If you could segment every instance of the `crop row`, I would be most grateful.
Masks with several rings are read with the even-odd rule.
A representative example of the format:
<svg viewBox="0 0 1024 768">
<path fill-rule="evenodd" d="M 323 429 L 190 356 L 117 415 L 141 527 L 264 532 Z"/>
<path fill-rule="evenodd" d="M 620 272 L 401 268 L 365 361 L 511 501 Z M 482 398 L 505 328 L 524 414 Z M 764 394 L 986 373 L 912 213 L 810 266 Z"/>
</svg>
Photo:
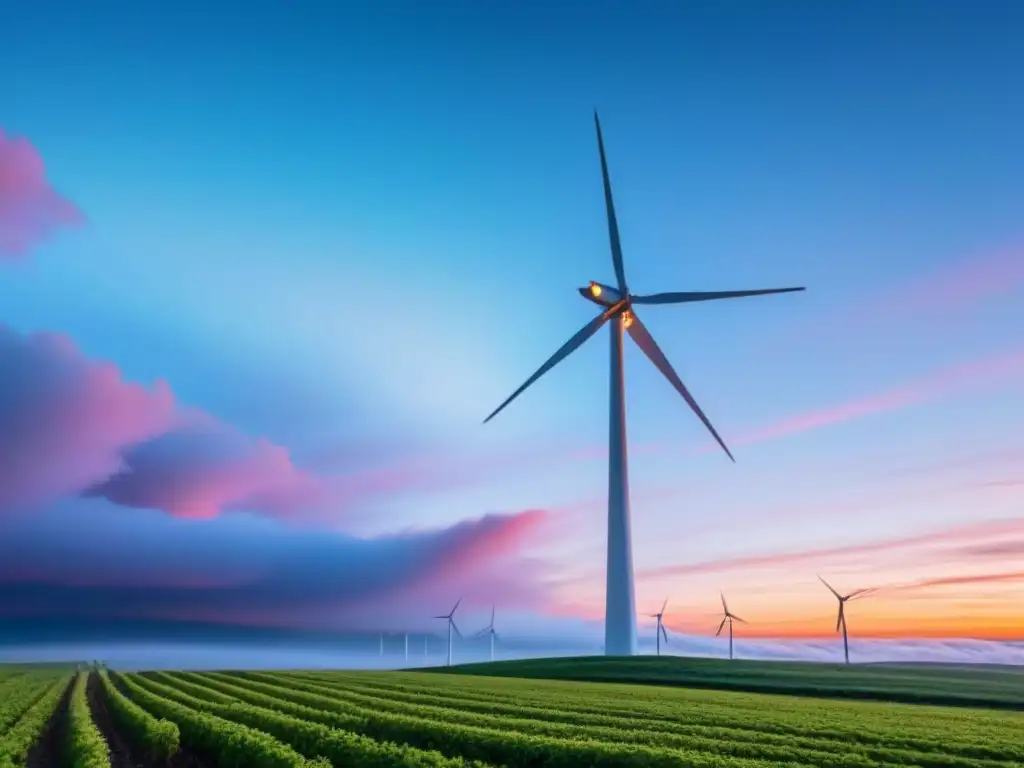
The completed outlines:
<svg viewBox="0 0 1024 768">
<path fill-rule="evenodd" d="M 267 734 L 222 718 L 154 692 L 140 684 L 135 676 L 120 676 L 119 681 L 132 700 L 152 715 L 174 722 L 187 742 L 198 750 L 214 758 L 217 762 L 227 766 L 245 766 L 252 768 L 329 768 L 328 764 L 308 761 L 301 754 Z"/>
<path fill-rule="evenodd" d="M 339 729 L 358 732 L 377 739 L 401 742 L 424 748 L 434 748 L 454 758 L 472 759 L 509 766 L 612 765 L 656 766 L 745 766 L 749 767 L 788 765 L 874 765 L 863 761 L 848 762 L 831 755 L 822 761 L 803 762 L 793 751 L 766 756 L 764 752 L 742 755 L 716 754 L 706 751 L 606 742 L 591 738 L 579 729 L 563 738 L 515 730 L 511 724 L 503 728 L 500 721 L 490 727 L 466 725 L 449 720 L 433 719 L 358 707 L 324 696 L 239 679 L 235 685 L 227 675 L 201 675 L 179 673 L 153 675 L 169 683 L 164 687 L 184 691 L 189 695 L 225 705 L 236 699 Z"/>
<path fill-rule="evenodd" d="M 12 681 L 0 691 L 0 734 L 6 733 L 7 729 L 19 721 L 25 713 L 54 683 L 55 679 L 52 675 L 44 678 L 26 676 Z"/>
<path fill-rule="evenodd" d="M 699 691 L 679 691 L 654 688 L 507 680 L 461 677 L 433 684 L 440 675 L 407 674 L 386 676 L 362 673 L 276 673 L 274 679 L 286 686 L 310 683 L 382 697 L 494 714 L 522 713 L 525 717 L 613 726 L 618 721 L 644 721 L 646 729 L 679 732 L 679 726 L 729 729 L 735 738 L 763 739 L 770 734 L 782 737 L 818 739 L 923 752 L 951 753 L 978 759 L 1024 761 L 1024 745 L 1019 737 L 1020 717 L 1016 714 L 901 705 L 885 707 L 871 703 L 813 701 L 777 696 Z M 641 690 L 644 700 L 630 701 L 619 692 Z M 245 673 L 245 677 L 262 678 L 266 675 Z M 526 686 L 507 683 L 531 683 Z"/>
<path fill-rule="evenodd" d="M 24 711 L 19 720 L 0 737 L 0 768 L 8 768 L 24 764 L 29 750 L 42 734 L 60 704 L 69 684 L 69 678 L 65 677 L 52 682 L 42 695 Z"/>
<path fill-rule="evenodd" d="M 395 673 L 391 675 L 352 672 L 348 673 L 288 673 L 288 677 L 313 678 L 385 688 L 474 697 L 482 699 L 520 702 L 532 700 L 544 707 L 557 700 L 578 702 L 586 708 L 601 707 L 593 711 L 605 711 L 610 706 L 619 711 L 640 713 L 646 716 L 655 711 L 674 717 L 710 712 L 718 716 L 742 720 L 755 712 L 759 721 L 773 722 L 784 728 L 835 730 L 847 739 L 868 727 L 874 730 L 898 726 L 901 732 L 920 732 L 931 736 L 939 727 L 947 736 L 950 728 L 958 728 L 969 722 L 971 732 L 992 731 L 992 735 L 1019 727 L 1019 716 L 1011 713 L 955 708 L 943 708 L 830 700 L 826 701 L 775 695 L 757 694 L 634 685 L 588 683 L 452 676 L 417 673 Z M 769 699 L 773 704 L 767 711 L 763 704 Z"/>
<path fill-rule="evenodd" d="M 61 746 L 67 750 L 67 764 L 76 768 L 110 768 L 109 752 L 105 740 L 93 720 L 86 694 L 86 687 L 89 675 L 87 671 L 78 673 L 72 685 L 68 710 L 68 743 Z"/>
<path fill-rule="evenodd" d="M 416 749 L 403 744 L 380 742 L 352 733 L 330 728 L 316 722 L 308 722 L 274 710 L 251 705 L 228 697 L 190 695 L 187 682 L 169 686 L 141 676 L 129 675 L 121 678 L 131 697 L 151 711 L 162 706 L 162 714 L 178 723 L 187 739 L 192 739 L 181 719 L 186 713 L 193 719 L 204 718 L 211 722 L 221 723 L 225 729 L 231 728 L 275 738 L 274 743 L 294 754 L 311 759 L 326 759 L 335 764 L 365 768 L 462 768 L 464 762 L 449 760 L 436 752 Z M 207 743 L 212 746 L 216 734 L 208 734 Z M 256 761 L 243 764 L 257 766 Z"/>
<path fill-rule="evenodd" d="M 995 750 L 985 756 L 949 754 L 938 741 L 926 744 L 929 749 L 917 750 L 891 744 L 863 744 L 810 731 L 794 735 L 758 730 L 758 720 L 752 717 L 746 720 L 743 727 L 653 719 L 637 714 L 625 717 L 561 710 L 556 701 L 547 707 L 509 703 L 475 702 L 393 690 L 384 691 L 323 680 L 317 683 L 283 674 L 245 673 L 242 677 L 338 698 L 363 707 L 424 714 L 430 712 L 451 722 L 480 725 L 496 718 L 507 727 L 520 731 L 566 737 L 584 728 L 589 737 L 603 741 L 636 743 L 768 757 L 775 753 L 796 756 L 795 749 L 803 750 L 798 759 L 813 764 L 867 764 L 887 763 L 891 764 L 940 766 L 999 765 L 1009 758 Z"/>
<path fill-rule="evenodd" d="M 105 703 L 115 723 L 131 743 L 139 749 L 152 761 L 159 764 L 167 761 L 180 750 L 180 734 L 178 726 L 173 722 L 155 717 L 129 699 L 113 684 L 105 670 L 98 670 L 98 676 L 103 691 Z"/>
<path fill-rule="evenodd" d="M 933 768 L 1007 767 L 1006 758 L 980 759 L 938 752 L 921 752 L 885 746 L 871 747 L 809 736 L 790 737 L 744 731 L 677 724 L 676 731 L 654 730 L 641 718 L 600 725 L 577 718 L 571 723 L 539 719 L 534 712 L 524 713 L 505 711 L 500 715 L 475 713 L 433 705 L 415 704 L 292 680 L 271 682 L 269 674 L 247 673 L 242 679 L 213 674 L 204 677 L 238 684 L 267 695 L 284 698 L 312 707 L 379 720 L 396 717 L 413 718 L 432 723 L 511 731 L 521 734 L 567 740 L 578 739 L 581 733 L 588 739 L 601 743 L 670 749 L 692 758 L 695 753 L 726 755 L 738 758 L 798 762 L 805 765 L 834 766 L 897 765 L 929 766 Z"/>
</svg>

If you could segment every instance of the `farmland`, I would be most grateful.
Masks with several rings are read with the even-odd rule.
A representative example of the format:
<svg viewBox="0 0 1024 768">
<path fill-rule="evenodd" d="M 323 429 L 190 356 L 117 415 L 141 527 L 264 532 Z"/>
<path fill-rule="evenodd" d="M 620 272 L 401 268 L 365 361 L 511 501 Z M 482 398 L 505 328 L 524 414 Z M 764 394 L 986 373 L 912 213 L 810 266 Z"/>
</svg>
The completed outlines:
<svg viewBox="0 0 1024 768">
<path fill-rule="evenodd" d="M 671 656 L 602 657 L 603 656 L 515 660 L 437 668 L 431 671 L 454 674 L 645 684 L 834 698 L 875 700 L 879 701 L 1024 710 L 1024 668 L 1008 666 L 963 665 L 959 666 L 868 664 L 847 665 L 800 662 L 776 662 L 712 659 Z"/>
<path fill-rule="evenodd" d="M 687 766 L 699 768 L 760 768 L 770 766 L 923 766 L 927 768 L 1007 768 L 1024 765 L 1024 714 L 1005 711 L 823 699 L 660 686 L 413 672 L 148 672 L 124 675 L 106 671 L 0 669 L 0 766 L 111 768 L 134 766 L 252 766 L 256 768 L 351 766 Z"/>
</svg>

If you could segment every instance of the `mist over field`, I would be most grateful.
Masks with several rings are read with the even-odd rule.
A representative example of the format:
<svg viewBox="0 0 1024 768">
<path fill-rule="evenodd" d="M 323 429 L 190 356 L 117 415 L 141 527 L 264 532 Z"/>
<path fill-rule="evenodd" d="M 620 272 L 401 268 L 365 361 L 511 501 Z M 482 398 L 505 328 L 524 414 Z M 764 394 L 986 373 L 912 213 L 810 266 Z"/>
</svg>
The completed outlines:
<svg viewBox="0 0 1024 768">
<path fill-rule="evenodd" d="M 338 639 L 337 644 L 264 640 L 244 642 L 166 642 L 157 640 L 60 642 L 54 641 L 0 645 L 0 663 L 103 661 L 112 669 L 394 669 L 438 666 L 446 664 L 446 646 L 442 637 L 430 636 L 425 655 L 423 634 L 410 636 L 408 661 L 404 653 L 404 638 L 400 635 L 386 636 L 382 656 L 379 638 Z M 1024 643 L 952 639 L 948 640 L 851 640 L 851 660 L 855 663 L 899 662 L 912 663 L 1019 665 L 1024 675 Z M 789 640 L 741 642 L 737 639 L 736 658 L 779 661 L 842 662 L 842 643 L 829 640 L 793 641 Z M 496 650 L 496 660 L 601 654 L 600 644 L 508 642 Z M 726 646 L 704 637 L 682 637 L 662 654 L 726 658 Z M 489 661 L 488 649 L 482 641 L 453 645 L 454 664 Z M 641 653 L 654 654 L 654 649 L 641 642 Z"/>
</svg>

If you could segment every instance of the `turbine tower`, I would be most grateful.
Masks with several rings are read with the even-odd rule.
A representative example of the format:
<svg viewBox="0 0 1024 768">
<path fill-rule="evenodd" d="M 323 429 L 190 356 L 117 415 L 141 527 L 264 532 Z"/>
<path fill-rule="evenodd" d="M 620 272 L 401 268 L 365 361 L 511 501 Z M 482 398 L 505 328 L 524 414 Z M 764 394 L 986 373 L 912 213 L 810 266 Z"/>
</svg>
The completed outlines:
<svg viewBox="0 0 1024 768">
<path fill-rule="evenodd" d="M 728 623 L 729 633 L 729 658 L 733 660 L 733 620 L 743 623 L 747 623 L 745 620 L 731 613 L 728 608 L 724 594 L 720 592 L 721 600 L 723 608 L 723 618 L 716 633 L 716 637 L 720 635 L 725 625 Z"/>
<path fill-rule="evenodd" d="M 447 665 L 451 667 L 452 661 L 452 633 L 453 629 L 460 639 L 462 639 L 462 635 L 455 624 L 453 616 L 461 602 L 461 597 L 448 615 L 434 616 L 435 619 L 443 619 L 447 620 L 448 630 L 447 659 Z"/>
<path fill-rule="evenodd" d="M 384 634 L 385 633 L 381 632 L 379 642 L 380 643 L 379 648 L 379 655 L 383 658 L 384 652 Z"/>
<path fill-rule="evenodd" d="M 667 604 L 667 597 L 658 613 L 649 615 L 649 617 L 657 618 L 656 637 L 656 643 L 657 655 L 660 656 L 660 645 L 663 636 L 666 645 L 668 641 L 667 634 L 663 622 L 663 617 Z"/>
<path fill-rule="evenodd" d="M 844 657 L 846 665 L 850 663 L 849 656 L 847 626 L 845 612 L 845 603 L 850 600 L 866 596 L 871 593 L 877 591 L 876 588 L 859 589 L 844 596 L 840 594 L 819 575 L 816 574 L 819 579 L 832 593 L 836 598 L 838 602 L 838 611 L 836 628 L 836 632 L 842 631 L 844 647 Z"/>
<path fill-rule="evenodd" d="M 612 261 L 616 279 L 614 287 L 593 281 L 585 288 L 579 288 L 580 295 L 600 307 L 600 313 L 571 338 L 485 420 L 489 421 L 532 384 L 583 344 L 606 323 L 610 323 L 610 362 L 609 455 L 605 638 L 605 655 L 635 655 L 637 650 L 636 616 L 632 558 L 628 474 L 623 353 L 624 330 L 683 398 L 730 458 L 735 461 L 725 444 L 677 374 L 634 310 L 637 305 L 676 304 L 797 291 L 803 291 L 804 287 L 710 292 L 671 292 L 640 296 L 631 294 L 627 285 L 619 233 L 599 120 L 595 111 L 595 123 L 602 174 Z"/>
<path fill-rule="evenodd" d="M 404 659 L 406 663 L 408 663 L 409 657 L 409 633 L 405 631 L 404 640 Z"/>
<path fill-rule="evenodd" d="M 495 613 L 495 609 L 492 605 L 492 613 L 490 623 L 483 629 L 476 634 L 475 637 L 489 637 L 490 662 L 495 660 L 495 640 L 500 639 L 494 627 Z"/>
</svg>

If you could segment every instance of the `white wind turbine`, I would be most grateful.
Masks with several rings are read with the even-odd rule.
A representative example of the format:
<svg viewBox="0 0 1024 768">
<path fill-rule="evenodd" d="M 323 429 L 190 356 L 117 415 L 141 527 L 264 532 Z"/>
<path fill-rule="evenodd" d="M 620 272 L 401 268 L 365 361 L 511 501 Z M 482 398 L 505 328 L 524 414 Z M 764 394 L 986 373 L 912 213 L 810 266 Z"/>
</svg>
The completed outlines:
<svg viewBox="0 0 1024 768">
<path fill-rule="evenodd" d="M 495 607 L 492 605 L 492 613 L 490 623 L 483 629 L 478 632 L 474 637 L 489 637 L 490 662 L 495 660 L 495 640 L 500 638 L 494 627 L 495 615 Z"/>
<path fill-rule="evenodd" d="M 723 608 L 723 618 L 716 633 L 716 637 L 720 635 L 724 627 L 728 622 L 729 634 L 729 658 L 733 660 L 733 620 L 743 623 L 747 623 L 745 620 L 730 612 L 725 599 L 724 594 L 720 592 L 721 600 Z"/>
<path fill-rule="evenodd" d="M 657 618 L 656 635 L 656 651 L 658 656 L 660 656 L 660 646 L 662 637 L 667 645 L 668 640 L 667 633 L 663 621 L 664 612 L 667 606 L 667 597 L 658 613 L 649 615 L 649 617 Z"/>
<path fill-rule="evenodd" d="M 612 259 L 616 280 L 615 287 L 593 281 L 579 293 L 600 308 L 600 313 L 571 338 L 485 420 L 489 421 L 532 384 L 583 344 L 605 324 L 610 322 L 610 368 L 608 515 L 606 585 L 605 655 L 635 655 L 637 650 L 636 616 L 632 558 L 627 453 L 623 354 L 623 331 L 627 333 L 683 398 L 730 458 L 735 461 L 725 444 L 673 368 L 635 311 L 635 305 L 677 304 L 798 291 L 804 287 L 707 292 L 671 292 L 640 296 L 631 294 L 627 285 L 619 233 L 599 120 L 595 111 L 595 122 L 601 166 Z"/>
<path fill-rule="evenodd" d="M 434 619 L 443 619 L 447 621 L 448 629 L 447 660 L 448 667 L 452 664 L 452 630 L 461 639 L 463 638 L 454 621 L 454 615 L 461 602 L 461 597 L 455 605 L 449 614 L 445 615 L 435 616 Z"/>
<path fill-rule="evenodd" d="M 878 588 L 869 588 L 856 590 L 844 596 L 839 594 L 834 588 L 819 575 L 816 574 L 820 581 L 831 591 L 838 601 L 838 612 L 837 617 L 836 632 L 842 631 L 844 647 L 844 657 L 846 665 L 850 663 L 849 657 L 848 638 L 845 610 L 845 605 L 849 600 L 864 597 L 876 591 Z"/>
</svg>

